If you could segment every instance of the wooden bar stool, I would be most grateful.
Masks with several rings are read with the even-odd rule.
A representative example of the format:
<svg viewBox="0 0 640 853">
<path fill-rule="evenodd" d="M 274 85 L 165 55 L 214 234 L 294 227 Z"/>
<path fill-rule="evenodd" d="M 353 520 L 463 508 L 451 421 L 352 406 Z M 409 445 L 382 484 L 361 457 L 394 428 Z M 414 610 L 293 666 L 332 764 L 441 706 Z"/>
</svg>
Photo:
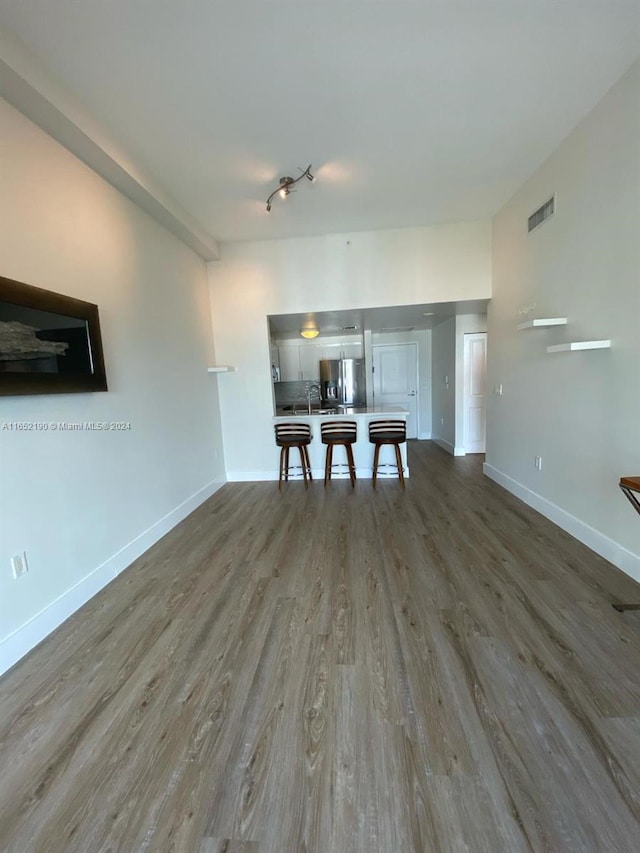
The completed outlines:
<svg viewBox="0 0 640 853">
<path fill-rule="evenodd" d="M 276 445 L 281 448 L 279 470 L 279 491 L 283 480 L 288 481 L 290 468 L 296 468 L 300 467 L 305 484 L 305 488 L 308 488 L 308 481 L 313 479 L 311 469 L 308 452 L 308 446 L 312 439 L 310 425 L 305 423 L 277 423 L 275 427 L 275 433 Z M 301 466 L 289 466 L 289 451 L 291 447 L 298 448 L 301 462 Z"/>
<path fill-rule="evenodd" d="M 638 513 L 640 513 L 640 477 L 632 476 L 621 477 L 619 483 L 620 488 Z"/>
<path fill-rule="evenodd" d="M 620 488 L 636 511 L 640 514 L 640 476 L 628 476 L 620 478 L 619 483 Z M 640 610 L 640 603 L 636 602 L 630 603 L 615 603 L 611 606 L 618 612 L 632 611 L 636 611 Z"/>
<path fill-rule="evenodd" d="M 333 448 L 339 445 L 345 447 L 348 469 L 352 487 L 355 487 L 356 475 L 352 446 L 357 438 L 357 423 L 353 421 L 337 421 L 333 420 L 321 423 L 321 440 L 327 447 L 326 451 L 324 483 L 325 487 L 331 478 L 333 463 Z"/>
<path fill-rule="evenodd" d="M 369 422 L 369 441 L 375 445 L 372 480 L 374 489 L 376 485 L 378 469 L 387 465 L 379 465 L 380 448 L 384 445 L 393 445 L 395 450 L 396 464 L 398 475 L 402 488 L 405 489 L 404 473 L 400 445 L 406 441 L 406 421 L 399 419 L 388 420 L 377 420 Z"/>
</svg>

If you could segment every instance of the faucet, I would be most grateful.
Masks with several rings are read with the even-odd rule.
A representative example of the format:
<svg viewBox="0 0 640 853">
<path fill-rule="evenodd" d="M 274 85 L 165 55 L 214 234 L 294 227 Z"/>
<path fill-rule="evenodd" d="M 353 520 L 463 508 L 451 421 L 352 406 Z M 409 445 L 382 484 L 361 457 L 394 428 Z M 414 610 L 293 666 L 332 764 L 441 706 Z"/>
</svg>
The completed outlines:
<svg viewBox="0 0 640 853">
<path fill-rule="evenodd" d="M 308 386 L 307 392 L 308 414 L 311 415 L 311 402 L 312 392 L 315 391 L 317 396 L 320 401 L 321 397 L 321 389 L 319 385 L 315 383 L 313 383 Z"/>
</svg>

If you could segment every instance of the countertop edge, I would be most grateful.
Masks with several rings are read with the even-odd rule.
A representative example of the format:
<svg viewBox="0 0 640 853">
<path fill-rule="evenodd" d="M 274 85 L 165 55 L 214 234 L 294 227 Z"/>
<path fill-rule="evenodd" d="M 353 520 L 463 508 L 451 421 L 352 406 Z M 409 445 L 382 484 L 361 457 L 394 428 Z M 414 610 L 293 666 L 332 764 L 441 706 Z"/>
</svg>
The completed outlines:
<svg viewBox="0 0 640 853">
<path fill-rule="evenodd" d="M 331 419 L 350 419 L 375 416 L 406 417 L 410 414 L 407 409 L 401 406 L 386 406 L 384 407 L 371 407 L 355 412 L 340 412 L 333 414 L 327 414 L 289 413 L 278 415 L 272 415 L 273 421 L 290 420 L 308 420 L 315 421 L 322 418 Z"/>
</svg>

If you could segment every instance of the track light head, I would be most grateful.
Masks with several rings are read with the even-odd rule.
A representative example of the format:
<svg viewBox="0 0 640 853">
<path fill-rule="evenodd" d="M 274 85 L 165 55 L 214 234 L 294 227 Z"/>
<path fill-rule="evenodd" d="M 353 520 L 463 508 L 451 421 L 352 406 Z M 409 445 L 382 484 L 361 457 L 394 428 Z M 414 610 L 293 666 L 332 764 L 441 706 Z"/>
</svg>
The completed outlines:
<svg viewBox="0 0 640 853">
<path fill-rule="evenodd" d="M 266 211 L 270 212 L 274 196 L 278 193 L 283 200 L 292 192 L 291 188 L 301 180 L 306 177 L 310 182 L 315 183 L 315 177 L 311 172 L 311 164 L 304 171 L 300 169 L 301 173 L 296 179 L 289 176 L 281 177 L 279 181 L 279 187 L 270 194 L 266 202 Z"/>
<path fill-rule="evenodd" d="M 290 191 L 289 188 L 295 181 L 290 177 L 286 176 L 280 178 L 280 185 L 279 194 L 281 198 L 286 198 Z"/>
</svg>

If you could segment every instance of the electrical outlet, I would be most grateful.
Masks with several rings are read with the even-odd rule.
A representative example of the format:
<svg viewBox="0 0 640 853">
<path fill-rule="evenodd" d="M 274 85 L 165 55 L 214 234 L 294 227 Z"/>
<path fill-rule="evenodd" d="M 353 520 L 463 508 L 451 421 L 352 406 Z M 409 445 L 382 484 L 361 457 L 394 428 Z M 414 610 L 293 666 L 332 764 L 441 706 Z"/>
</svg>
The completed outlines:
<svg viewBox="0 0 640 853">
<path fill-rule="evenodd" d="M 440 420 L 441 426 L 445 425 L 444 424 L 444 419 L 442 416 Z"/>
<path fill-rule="evenodd" d="M 535 461 L 534 463 L 536 470 L 541 471 L 542 469 L 542 457 L 540 456 L 535 456 Z"/>
<path fill-rule="evenodd" d="M 502 396 L 503 392 L 503 388 L 502 384 L 496 384 L 498 385 L 494 385 L 494 394 L 498 396 Z"/>
<path fill-rule="evenodd" d="M 11 558 L 11 565 L 14 579 L 17 579 L 28 572 L 28 566 L 25 551 L 20 555 L 16 555 Z"/>
</svg>

